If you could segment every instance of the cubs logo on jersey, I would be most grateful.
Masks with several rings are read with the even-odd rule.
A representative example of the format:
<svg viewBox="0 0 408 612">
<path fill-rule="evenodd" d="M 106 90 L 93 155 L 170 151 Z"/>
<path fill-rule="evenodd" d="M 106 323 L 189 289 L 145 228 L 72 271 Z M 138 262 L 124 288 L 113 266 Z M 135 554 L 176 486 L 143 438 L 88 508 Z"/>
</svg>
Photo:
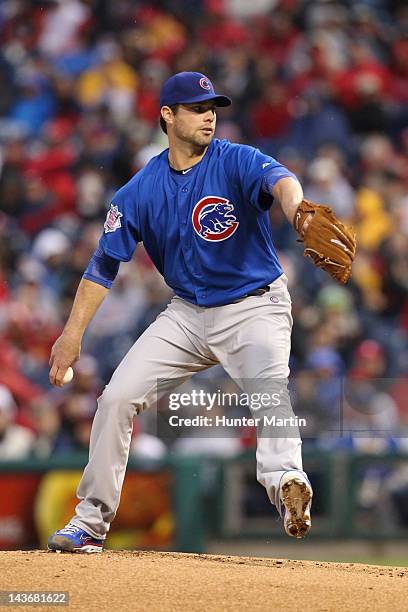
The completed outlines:
<svg viewBox="0 0 408 612">
<path fill-rule="evenodd" d="M 119 212 L 118 207 L 112 204 L 111 204 L 105 220 L 104 227 L 105 233 L 113 232 L 121 227 L 121 222 L 120 220 L 123 214 Z"/>
<path fill-rule="evenodd" d="M 236 217 L 233 213 L 234 209 L 234 205 L 227 199 L 219 196 L 206 196 L 199 201 L 194 207 L 192 215 L 192 221 L 194 229 L 199 236 L 207 241 L 214 242 L 226 240 L 237 230 L 239 223 Z"/>
</svg>

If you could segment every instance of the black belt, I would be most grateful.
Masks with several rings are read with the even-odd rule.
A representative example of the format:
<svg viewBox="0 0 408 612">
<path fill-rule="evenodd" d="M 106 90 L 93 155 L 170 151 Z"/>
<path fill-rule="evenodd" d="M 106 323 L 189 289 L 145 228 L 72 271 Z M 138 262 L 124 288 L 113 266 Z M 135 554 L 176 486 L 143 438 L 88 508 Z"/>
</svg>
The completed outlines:
<svg viewBox="0 0 408 612">
<path fill-rule="evenodd" d="M 264 294 L 265 293 L 270 291 L 270 287 L 271 286 L 267 285 L 266 286 L 256 289 L 242 296 L 236 300 L 231 303 L 237 303 L 248 297 L 253 296 L 260 296 Z"/>
</svg>

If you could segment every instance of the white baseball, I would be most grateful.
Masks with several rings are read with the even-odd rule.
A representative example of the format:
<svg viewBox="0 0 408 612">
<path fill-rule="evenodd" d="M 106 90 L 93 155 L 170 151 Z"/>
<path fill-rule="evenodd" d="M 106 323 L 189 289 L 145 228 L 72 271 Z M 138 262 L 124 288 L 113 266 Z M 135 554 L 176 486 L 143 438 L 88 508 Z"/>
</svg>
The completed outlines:
<svg viewBox="0 0 408 612">
<path fill-rule="evenodd" d="M 62 380 L 63 384 L 66 384 L 72 381 L 74 373 L 72 367 L 68 367 L 68 368 Z"/>
</svg>

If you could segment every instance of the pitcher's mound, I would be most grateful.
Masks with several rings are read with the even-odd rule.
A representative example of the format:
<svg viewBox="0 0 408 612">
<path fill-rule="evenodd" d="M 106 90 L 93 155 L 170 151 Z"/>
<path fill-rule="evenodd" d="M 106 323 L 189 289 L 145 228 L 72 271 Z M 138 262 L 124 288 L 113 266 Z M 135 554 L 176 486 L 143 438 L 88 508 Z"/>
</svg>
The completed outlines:
<svg viewBox="0 0 408 612">
<path fill-rule="evenodd" d="M 287 612 L 377 611 L 391 612 L 407 610 L 408 568 L 320 562 L 265 559 L 261 558 L 150 552 L 105 552 L 101 554 L 59 554 L 42 551 L 1 551 L 0 556 L 1 591 L 69 591 L 69 610 L 93 611 L 100 610 L 139 612 L 250 611 L 283 610 Z M 49 610 L 50 606 L 36 608 Z"/>
</svg>

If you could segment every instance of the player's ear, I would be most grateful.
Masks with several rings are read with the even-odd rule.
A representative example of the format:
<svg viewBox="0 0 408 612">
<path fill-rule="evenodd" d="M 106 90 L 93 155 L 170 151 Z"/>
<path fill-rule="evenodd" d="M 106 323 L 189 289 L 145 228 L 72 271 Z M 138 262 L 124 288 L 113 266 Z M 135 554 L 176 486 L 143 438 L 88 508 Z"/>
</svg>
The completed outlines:
<svg viewBox="0 0 408 612">
<path fill-rule="evenodd" d="M 163 106 L 161 109 L 161 117 L 165 122 L 166 124 L 171 123 L 169 124 L 173 123 L 174 119 L 174 115 L 172 109 L 168 106 Z"/>
</svg>

